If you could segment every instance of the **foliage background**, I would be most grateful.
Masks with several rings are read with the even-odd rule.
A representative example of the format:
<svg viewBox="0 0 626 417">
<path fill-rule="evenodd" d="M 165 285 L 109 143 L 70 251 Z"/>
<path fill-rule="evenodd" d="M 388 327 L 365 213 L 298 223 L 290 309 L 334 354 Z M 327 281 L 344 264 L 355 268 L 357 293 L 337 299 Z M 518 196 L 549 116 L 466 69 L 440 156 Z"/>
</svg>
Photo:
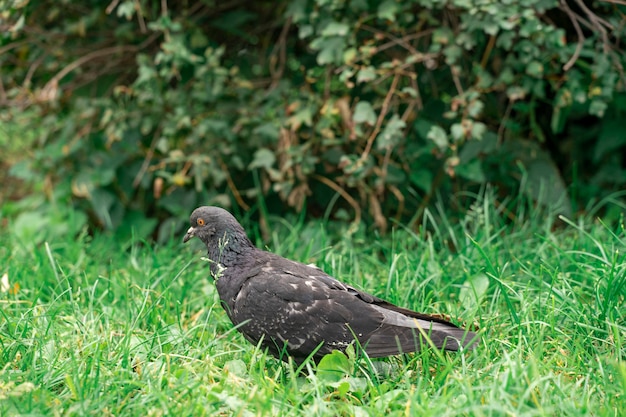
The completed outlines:
<svg viewBox="0 0 626 417">
<path fill-rule="evenodd" d="M 339 0 L 155 2 L 146 0 L 74 1 L 22 0 L 2 2 L 0 41 L 0 109 L 3 176 L 3 215 L 15 215 L 14 228 L 22 238 L 43 241 L 48 233 L 76 234 L 86 226 L 116 231 L 119 238 L 151 236 L 163 242 L 183 227 L 191 208 L 201 204 L 217 204 L 267 213 L 306 209 L 308 215 L 374 225 L 383 232 L 392 218 L 417 226 L 425 209 L 438 200 L 449 214 L 468 209 L 471 192 L 495 185 L 498 206 L 506 213 L 520 196 L 537 206 L 548 205 L 567 216 L 582 210 L 615 218 L 621 210 L 626 180 L 626 104 L 623 42 L 626 38 L 625 7 L 620 1 L 484 0 L 343 1 Z M 617 199 L 616 212 L 602 212 L 605 201 Z"/>
</svg>

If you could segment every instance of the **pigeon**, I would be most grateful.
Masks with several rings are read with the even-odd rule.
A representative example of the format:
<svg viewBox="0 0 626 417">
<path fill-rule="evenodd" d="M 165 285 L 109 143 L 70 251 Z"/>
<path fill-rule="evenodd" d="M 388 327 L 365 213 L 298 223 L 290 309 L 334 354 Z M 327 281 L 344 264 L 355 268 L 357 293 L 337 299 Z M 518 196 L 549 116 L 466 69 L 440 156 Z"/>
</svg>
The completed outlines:
<svg viewBox="0 0 626 417">
<path fill-rule="evenodd" d="M 352 343 L 371 358 L 375 358 L 420 351 L 424 347 L 430 346 L 451 351 L 472 349 L 476 344 L 476 334 L 461 328 L 439 317 L 415 312 L 398 306 L 339 281 L 317 267 L 293 261 L 255 247 L 237 220 L 226 209 L 210 206 L 202 206 L 193 211 L 190 217 L 190 226 L 183 239 L 183 244 L 197 236 L 207 247 L 211 273 L 222 304 L 229 318 L 247 340 L 266 349 L 276 358 L 286 361 L 290 357 L 300 364 L 310 357 L 317 361 L 334 350 L 345 351 Z"/>
</svg>

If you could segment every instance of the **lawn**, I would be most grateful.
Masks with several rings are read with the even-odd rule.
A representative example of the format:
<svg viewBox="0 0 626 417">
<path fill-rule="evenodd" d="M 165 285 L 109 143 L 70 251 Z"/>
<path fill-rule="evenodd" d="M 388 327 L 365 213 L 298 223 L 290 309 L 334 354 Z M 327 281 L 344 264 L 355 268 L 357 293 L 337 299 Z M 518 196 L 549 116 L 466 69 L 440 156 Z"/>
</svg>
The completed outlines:
<svg viewBox="0 0 626 417">
<path fill-rule="evenodd" d="M 51 238 L 41 245 L 20 241 L 10 226 L 0 233 L 0 416 L 30 415 L 171 416 L 233 415 L 316 416 L 536 416 L 620 416 L 626 411 L 626 238 L 623 222 L 609 225 L 596 220 L 567 221 L 556 229 L 545 212 L 525 218 L 521 211 L 513 225 L 487 201 L 475 205 L 464 219 L 451 223 L 441 216 L 425 215 L 422 230 L 416 233 L 398 225 L 385 237 L 365 228 L 349 234 L 346 226 L 329 223 L 293 224 L 275 217 L 269 220 L 273 235 L 262 243 L 254 225 L 247 225 L 256 244 L 292 259 L 314 263 L 340 279 L 399 305 L 428 313 L 445 313 L 458 323 L 479 327 L 481 342 L 473 352 L 447 353 L 431 350 L 377 361 L 334 354 L 317 367 L 307 363 L 301 368 L 277 361 L 243 339 L 232 327 L 218 301 L 199 240 L 182 246 L 181 236 L 173 236 L 170 245 L 158 247 L 148 242 L 117 243 L 107 235 Z"/>
</svg>

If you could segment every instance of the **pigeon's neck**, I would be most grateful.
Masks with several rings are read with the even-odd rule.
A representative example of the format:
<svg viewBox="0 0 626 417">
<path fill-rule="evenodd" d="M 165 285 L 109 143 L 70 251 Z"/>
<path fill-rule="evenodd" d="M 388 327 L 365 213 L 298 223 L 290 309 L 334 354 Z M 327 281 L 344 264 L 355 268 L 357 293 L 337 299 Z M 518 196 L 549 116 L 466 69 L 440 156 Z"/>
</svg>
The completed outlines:
<svg viewBox="0 0 626 417">
<path fill-rule="evenodd" d="M 244 233 L 233 231 L 227 231 L 219 238 L 215 237 L 208 245 L 208 257 L 211 261 L 211 271 L 214 275 L 219 274 L 222 269 L 234 266 L 238 263 L 240 258 L 247 252 L 254 248 L 254 246 Z"/>
</svg>

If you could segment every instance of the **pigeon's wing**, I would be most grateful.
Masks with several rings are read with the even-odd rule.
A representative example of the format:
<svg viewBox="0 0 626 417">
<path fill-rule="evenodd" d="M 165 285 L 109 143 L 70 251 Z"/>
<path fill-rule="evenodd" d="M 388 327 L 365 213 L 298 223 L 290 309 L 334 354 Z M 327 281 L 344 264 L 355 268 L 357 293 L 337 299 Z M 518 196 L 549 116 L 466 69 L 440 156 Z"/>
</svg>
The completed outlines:
<svg viewBox="0 0 626 417">
<path fill-rule="evenodd" d="M 353 322 L 358 315 L 363 315 L 362 306 L 350 302 L 352 297 L 348 293 L 336 290 L 319 281 L 294 275 L 278 270 L 271 271 L 267 270 L 248 280 L 241 288 L 235 300 L 233 312 L 233 322 L 242 323 L 239 329 L 252 343 L 257 343 L 261 340 L 277 357 L 284 351 L 293 356 L 304 358 L 321 346 L 319 354 L 329 353 L 333 349 L 344 349 L 355 339 L 347 324 Z M 376 326 L 374 318 L 370 324 L 373 330 Z"/>
<path fill-rule="evenodd" d="M 435 346 L 453 350 L 458 349 L 460 340 L 465 336 L 465 331 L 445 321 L 400 308 L 371 295 L 355 289 L 329 276 L 319 269 L 280 258 L 269 262 L 241 287 L 234 304 L 233 317 L 237 323 L 243 323 L 240 329 L 248 339 L 254 342 L 261 340 L 278 356 L 283 348 L 293 356 L 305 356 L 322 345 L 318 353 L 325 354 L 334 349 L 343 349 L 356 339 L 371 357 L 378 357 L 419 350 L 426 343 L 423 336 L 427 333 Z"/>
<path fill-rule="evenodd" d="M 475 333 L 461 328 L 440 317 L 417 312 L 397 306 L 373 295 L 347 285 L 324 273 L 319 268 L 317 275 L 311 273 L 310 278 L 316 279 L 334 289 L 344 291 L 363 302 L 368 304 L 375 312 L 382 315 L 382 322 L 372 334 L 365 331 L 356 333 L 367 335 L 358 339 L 365 347 L 370 357 L 385 356 L 399 353 L 398 350 L 405 352 L 419 350 L 419 346 L 425 343 L 423 336 L 427 335 L 434 347 L 450 350 L 459 350 L 462 345 L 466 349 L 472 349 L 476 344 L 478 340 Z M 353 330 L 358 330 L 360 321 L 351 323 Z M 370 311 L 368 318 L 377 316 Z"/>
<path fill-rule="evenodd" d="M 440 317 L 417 312 L 400 307 L 367 293 L 350 287 L 349 291 L 355 293 L 356 297 L 366 302 L 383 315 L 383 325 L 379 331 L 372 335 L 367 346 L 368 353 L 375 350 L 380 349 L 380 356 L 387 356 L 383 352 L 385 346 L 389 346 L 389 337 L 399 337 L 402 341 L 403 350 L 416 341 L 414 335 L 417 331 L 422 336 L 427 335 L 430 341 L 435 347 L 453 351 L 459 350 L 462 345 L 465 349 L 472 349 L 478 341 L 475 333 L 459 327 Z M 424 343 L 424 339 L 420 339 L 420 343 Z"/>
</svg>

